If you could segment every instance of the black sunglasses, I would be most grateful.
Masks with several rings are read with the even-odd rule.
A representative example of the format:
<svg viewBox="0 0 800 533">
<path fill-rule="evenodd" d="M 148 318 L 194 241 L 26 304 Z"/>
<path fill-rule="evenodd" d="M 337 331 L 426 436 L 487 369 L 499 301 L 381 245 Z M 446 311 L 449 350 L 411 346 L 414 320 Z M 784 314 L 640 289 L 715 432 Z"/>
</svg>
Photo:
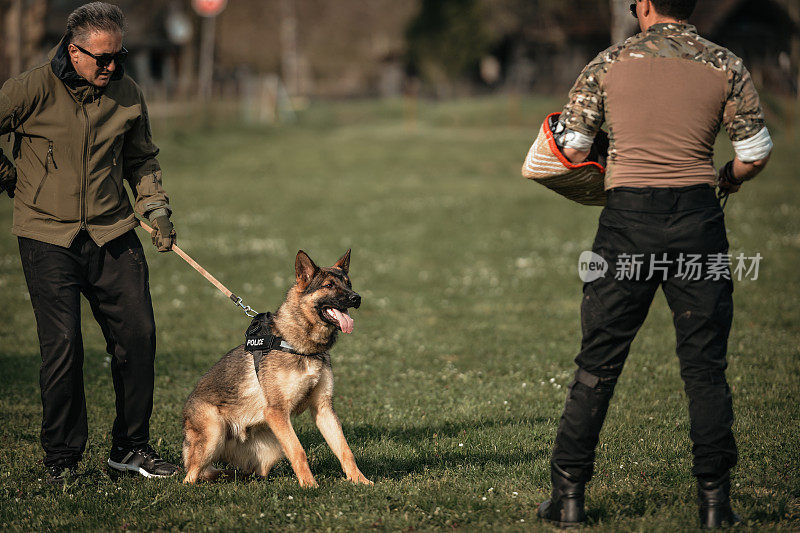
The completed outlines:
<svg viewBox="0 0 800 533">
<path fill-rule="evenodd" d="M 635 2 L 631 4 L 630 5 L 630 9 L 631 13 L 634 17 L 638 19 L 637 10 L 637 3 Z"/>
<path fill-rule="evenodd" d="M 122 65 L 125 61 L 128 55 L 128 51 L 123 47 L 117 53 L 107 53 L 96 55 L 91 53 L 75 43 L 71 43 L 80 51 L 96 60 L 96 63 L 99 68 L 106 68 L 112 61 L 117 65 Z"/>
</svg>

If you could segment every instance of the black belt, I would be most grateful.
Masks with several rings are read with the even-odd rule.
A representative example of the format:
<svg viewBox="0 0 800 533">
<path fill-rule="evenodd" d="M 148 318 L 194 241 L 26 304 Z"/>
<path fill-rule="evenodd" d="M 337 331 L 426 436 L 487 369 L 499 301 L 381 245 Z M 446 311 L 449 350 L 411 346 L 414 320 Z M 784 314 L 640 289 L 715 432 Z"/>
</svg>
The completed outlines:
<svg viewBox="0 0 800 533">
<path fill-rule="evenodd" d="M 657 213 L 667 213 L 699 209 L 710 207 L 719 207 L 719 202 L 712 187 L 706 184 L 699 184 L 685 187 L 618 187 L 608 190 L 606 207 L 610 209 Z"/>
</svg>

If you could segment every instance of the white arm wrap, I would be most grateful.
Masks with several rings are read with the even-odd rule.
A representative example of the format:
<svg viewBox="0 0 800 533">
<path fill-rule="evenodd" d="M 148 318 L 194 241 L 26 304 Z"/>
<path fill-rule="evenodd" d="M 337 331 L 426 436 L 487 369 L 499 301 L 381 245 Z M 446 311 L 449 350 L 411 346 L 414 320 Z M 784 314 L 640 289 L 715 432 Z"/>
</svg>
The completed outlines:
<svg viewBox="0 0 800 533">
<path fill-rule="evenodd" d="M 571 130 L 567 130 L 564 137 L 564 148 L 574 149 L 580 151 L 586 151 L 590 150 L 594 140 L 593 138 L 579 132 Z"/>
<path fill-rule="evenodd" d="M 746 163 L 757 161 L 765 158 L 771 151 L 774 146 L 766 126 L 755 135 L 747 139 L 732 142 L 733 147 L 739 160 Z"/>
</svg>

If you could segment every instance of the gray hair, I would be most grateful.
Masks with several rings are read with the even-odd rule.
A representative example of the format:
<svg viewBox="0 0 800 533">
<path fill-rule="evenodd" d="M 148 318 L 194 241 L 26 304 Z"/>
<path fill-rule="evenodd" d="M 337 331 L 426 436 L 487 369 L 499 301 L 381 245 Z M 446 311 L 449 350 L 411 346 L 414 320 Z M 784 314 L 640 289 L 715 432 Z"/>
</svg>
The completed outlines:
<svg viewBox="0 0 800 533">
<path fill-rule="evenodd" d="M 103 2 L 92 2 L 81 6 L 73 11 L 68 17 L 66 33 L 68 42 L 85 42 L 90 34 L 94 32 L 117 33 L 124 33 L 125 25 L 125 18 L 121 9 L 115 5 Z"/>
</svg>

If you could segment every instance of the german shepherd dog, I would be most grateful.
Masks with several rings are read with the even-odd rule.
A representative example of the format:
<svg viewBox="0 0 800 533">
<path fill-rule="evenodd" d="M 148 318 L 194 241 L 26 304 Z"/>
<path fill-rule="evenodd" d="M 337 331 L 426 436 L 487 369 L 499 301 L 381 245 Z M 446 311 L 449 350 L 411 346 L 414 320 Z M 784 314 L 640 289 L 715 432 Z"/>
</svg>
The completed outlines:
<svg viewBox="0 0 800 533">
<path fill-rule="evenodd" d="M 299 414 L 308 409 L 321 433 L 341 464 L 347 479 L 355 483 L 372 484 L 360 471 L 342 432 L 341 425 L 332 407 L 333 378 L 329 351 L 334 344 L 339 330 L 351 334 L 353 322 L 346 309 L 360 307 L 361 297 L 352 290 L 349 274 L 350 249 L 330 268 L 319 268 L 303 250 L 297 253 L 295 264 L 296 280 L 270 324 L 271 333 L 286 341 L 263 356 L 257 372 L 252 354 L 242 344 L 229 352 L 204 375 L 188 398 L 183 411 L 185 483 L 216 479 L 222 472 L 211 465 L 217 459 L 232 464 L 244 473 L 252 473 L 266 477 L 274 464 L 284 456 L 288 458 L 301 486 L 314 488 L 317 484 L 310 470 L 305 452 L 291 424 L 290 415 Z"/>
</svg>

